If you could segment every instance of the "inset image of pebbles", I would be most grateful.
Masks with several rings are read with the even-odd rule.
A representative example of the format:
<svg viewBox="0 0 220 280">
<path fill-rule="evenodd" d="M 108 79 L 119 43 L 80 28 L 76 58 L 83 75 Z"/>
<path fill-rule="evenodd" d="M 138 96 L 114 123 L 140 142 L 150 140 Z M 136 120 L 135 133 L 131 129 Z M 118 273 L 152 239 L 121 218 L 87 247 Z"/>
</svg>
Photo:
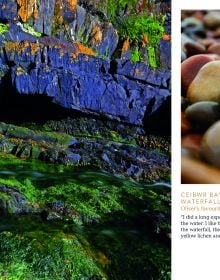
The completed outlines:
<svg viewBox="0 0 220 280">
<path fill-rule="evenodd" d="M 220 10 L 195 10 L 191 11 L 187 10 L 182 10 L 181 17 L 181 89 L 181 119 L 182 163 L 181 169 L 182 173 L 182 183 L 190 184 L 216 184 L 220 183 Z"/>
</svg>

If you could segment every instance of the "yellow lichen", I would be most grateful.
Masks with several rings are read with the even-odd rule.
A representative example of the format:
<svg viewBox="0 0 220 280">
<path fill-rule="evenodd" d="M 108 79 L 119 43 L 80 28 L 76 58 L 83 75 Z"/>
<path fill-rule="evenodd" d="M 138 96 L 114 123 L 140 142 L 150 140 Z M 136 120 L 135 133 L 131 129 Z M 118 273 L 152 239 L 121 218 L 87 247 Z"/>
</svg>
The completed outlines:
<svg viewBox="0 0 220 280">
<path fill-rule="evenodd" d="M 97 25 L 93 27 L 92 32 L 92 38 L 91 43 L 95 45 L 97 45 L 101 43 L 103 39 L 103 35 L 101 29 L 101 28 Z"/>
<path fill-rule="evenodd" d="M 171 40 L 171 36 L 168 34 L 164 34 L 162 37 L 162 39 L 167 41 Z"/>
<path fill-rule="evenodd" d="M 144 76 L 145 74 L 145 72 L 141 71 L 137 68 L 135 70 L 135 75 L 140 76 Z"/>
<path fill-rule="evenodd" d="M 36 14 L 35 8 L 36 10 L 36 0 L 17 0 L 17 2 L 20 8 L 19 7 L 18 14 L 19 16 L 23 22 L 27 22 L 30 17 L 31 17 L 34 12 L 34 10 Z"/>
<path fill-rule="evenodd" d="M 79 54 L 83 54 L 93 56 L 97 55 L 95 53 L 95 52 L 91 49 L 85 46 L 79 42 L 74 42 L 75 48 L 76 46 L 76 51 L 71 53 L 70 52 L 70 56 L 72 59 L 76 59 L 77 58 Z M 88 56 L 87 59 L 88 61 Z"/>
<path fill-rule="evenodd" d="M 32 56 L 36 54 L 40 49 L 41 45 L 38 43 L 29 42 L 25 41 L 26 42 L 7 42 L 5 45 L 5 47 L 6 51 L 11 52 L 18 52 L 20 54 L 27 50 L 28 47 L 30 47 L 31 54 Z"/>
<path fill-rule="evenodd" d="M 129 39 L 126 39 L 123 44 L 122 49 L 122 53 L 123 53 L 127 52 L 130 46 L 130 44 Z"/>
<path fill-rule="evenodd" d="M 77 0 L 67 0 L 67 2 L 69 5 L 69 9 L 72 11 L 76 11 L 77 4 Z"/>
<path fill-rule="evenodd" d="M 145 33 L 143 36 L 143 42 L 147 44 L 149 43 L 149 40 L 147 35 Z"/>
</svg>

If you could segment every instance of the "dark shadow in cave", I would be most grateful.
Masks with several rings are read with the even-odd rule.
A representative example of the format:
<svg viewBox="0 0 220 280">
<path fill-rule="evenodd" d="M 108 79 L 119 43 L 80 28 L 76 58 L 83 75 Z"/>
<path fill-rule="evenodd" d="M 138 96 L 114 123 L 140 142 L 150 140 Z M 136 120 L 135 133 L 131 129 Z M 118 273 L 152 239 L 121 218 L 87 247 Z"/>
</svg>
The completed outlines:
<svg viewBox="0 0 220 280">
<path fill-rule="evenodd" d="M 85 116 L 86 114 L 76 111 L 72 109 L 67 109 L 60 106 L 52 102 L 52 98 L 45 95 L 29 95 L 21 94 L 17 93 L 15 89 L 11 84 L 10 72 L 2 78 L 2 82 L 0 88 L 0 121 L 13 123 L 18 124 L 25 122 L 35 122 L 39 124 L 42 124 L 49 120 L 59 120 L 64 118 L 71 117 Z"/>
<path fill-rule="evenodd" d="M 152 134 L 160 136 L 168 136 L 168 138 L 171 134 L 171 96 L 168 96 L 161 106 L 157 111 L 148 115 L 149 111 L 147 109 L 144 119 L 144 128 L 147 134 Z"/>
</svg>

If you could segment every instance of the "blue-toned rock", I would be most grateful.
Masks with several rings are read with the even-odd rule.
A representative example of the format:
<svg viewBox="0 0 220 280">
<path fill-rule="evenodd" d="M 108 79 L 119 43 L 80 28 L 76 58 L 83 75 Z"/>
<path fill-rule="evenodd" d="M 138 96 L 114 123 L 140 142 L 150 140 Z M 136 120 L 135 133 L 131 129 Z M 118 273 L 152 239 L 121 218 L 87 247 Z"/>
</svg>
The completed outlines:
<svg viewBox="0 0 220 280">
<path fill-rule="evenodd" d="M 18 19 L 17 8 L 17 1 L 15 0 L 1 0 L 0 3 L 0 20 L 5 22 L 5 21 L 9 22 L 13 22 L 17 20 Z"/>
</svg>

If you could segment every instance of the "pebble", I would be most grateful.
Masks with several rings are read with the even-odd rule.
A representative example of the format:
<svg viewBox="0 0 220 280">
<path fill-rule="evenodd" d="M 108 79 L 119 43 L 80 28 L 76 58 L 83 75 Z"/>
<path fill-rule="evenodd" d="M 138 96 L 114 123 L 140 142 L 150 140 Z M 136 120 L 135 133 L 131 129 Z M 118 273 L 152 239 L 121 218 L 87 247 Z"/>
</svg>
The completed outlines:
<svg viewBox="0 0 220 280">
<path fill-rule="evenodd" d="M 189 134 L 183 137 L 182 140 L 182 147 L 195 150 L 200 151 L 201 142 L 202 140 L 202 136 L 201 134 L 197 134 L 193 133 L 194 134 Z"/>
<path fill-rule="evenodd" d="M 198 19 L 194 17 L 188 17 L 184 19 L 181 23 L 181 28 L 185 29 L 186 28 L 188 27 L 193 28 L 198 27 L 202 27 L 203 25 L 201 21 L 201 20 Z"/>
<path fill-rule="evenodd" d="M 188 36 L 186 34 L 182 33 L 181 38 L 181 47 L 182 51 L 186 53 L 187 57 L 191 56 L 192 55 L 201 53 L 205 52 L 206 48 L 201 44 L 192 39 Z"/>
<path fill-rule="evenodd" d="M 200 154 L 198 150 L 196 149 L 197 150 L 190 148 L 182 148 L 181 151 L 181 156 L 186 157 L 188 157 L 199 160 L 200 158 Z"/>
<path fill-rule="evenodd" d="M 220 106 L 217 102 L 209 101 L 199 101 L 201 102 L 197 102 L 187 107 L 186 111 L 185 109 L 185 114 L 186 118 L 197 125 L 202 126 L 200 127 L 205 127 L 207 128 L 219 119 L 220 119 Z"/>
<path fill-rule="evenodd" d="M 207 48 L 213 44 L 216 43 L 216 40 L 212 38 L 203 38 L 205 39 L 200 39 L 199 40 L 198 39 L 199 43 L 203 45 Z"/>
<path fill-rule="evenodd" d="M 181 97 L 181 148 L 182 163 L 181 172 L 185 183 L 206 183 L 208 184 L 220 182 L 220 171 L 216 168 L 220 168 L 220 10 L 209 10 L 197 12 L 192 11 L 182 11 L 181 16 L 182 20 L 181 25 Z"/>
<path fill-rule="evenodd" d="M 209 163 L 214 166 L 219 167 L 220 167 L 220 121 L 218 121 L 212 125 L 206 132 L 202 140 L 201 147 L 201 156 Z"/>
<path fill-rule="evenodd" d="M 182 62 L 187 58 L 185 52 L 183 51 L 181 51 L 181 62 Z"/>
<path fill-rule="evenodd" d="M 184 134 L 188 133 L 190 130 L 190 125 L 189 121 L 185 118 L 185 115 L 182 111 L 181 113 L 181 133 Z"/>
<path fill-rule="evenodd" d="M 208 63 L 207 63 L 201 68 L 196 76 L 189 86 L 187 92 L 187 97 L 189 101 L 189 102 L 193 103 L 201 101 L 214 101 L 219 102 L 220 100 L 220 61 L 213 61 Z"/>
<path fill-rule="evenodd" d="M 209 28 L 211 28 L 211 29 L 216 27 L 220 25 L 220 11 L 210 11 L 205 15 L 204 20 L 204 25 Z"/>
<path fill-rule="evenodd" d="M 187 99 L 182 96 L 181 97 L 181 110 L 184 111 L 185 111 L 185 110 L 188 106 L 189 104 L 187 100 Z"/>
<path fill-rule="evenodd" d="M 201 54 L 205 52 L 206 50 L 205 46 L 202 45 L 202 44 L 195 42 L 187 42 L 184 46 L 185 51 L 187 55 L 187 57 L 189 57 L 197 54 Z"/>
<path fill-rule="evenodd" d="M 220 43 L 216 43 L 218 42 L 212 44 L 208 47 L 207 52 L 209 53 L 213 53 L 219 55 L 220 55 Z"/>
<path fill-rule="evenodd" d="M 198 55 L 192 56 L 186 59 L 181 65 L 181 80 L 182 94 L 184 97 L 190 84 L 196 76 L 198 72 L 203 66 L 209 62 L 219 59 L 219 58 L 217 55 L 213 54 L 202 54 Z"/>
</svg>

